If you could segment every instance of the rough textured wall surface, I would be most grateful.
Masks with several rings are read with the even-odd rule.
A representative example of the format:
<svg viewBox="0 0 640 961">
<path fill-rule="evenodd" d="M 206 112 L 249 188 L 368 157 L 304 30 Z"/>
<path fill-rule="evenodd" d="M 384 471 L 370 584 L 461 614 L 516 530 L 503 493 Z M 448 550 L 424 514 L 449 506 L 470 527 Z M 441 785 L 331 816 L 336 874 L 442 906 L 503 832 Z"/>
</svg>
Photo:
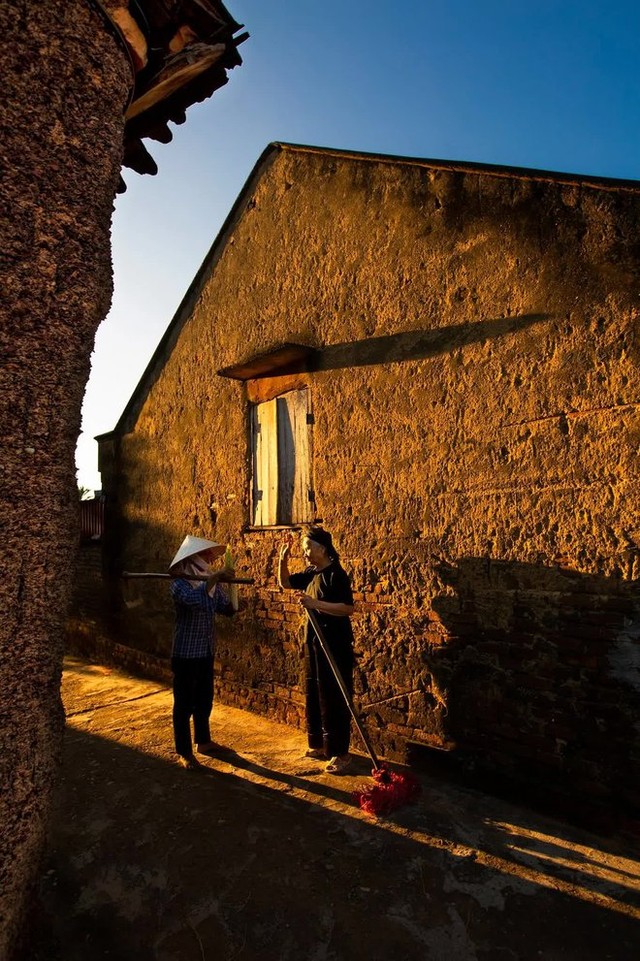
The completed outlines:
<svg viewBox="0 0 640 961">
<path fill-rule="evenodd" d="M 7 93 L 2 113 L 4 305 L 0 333 L 0 437 L 0 520 L 2 528 L 0 647 L 0 957 L 7 958 L 14 947 L 43 843 L 51 790 L 59 758 L 64 719 L 59 694 L 63 629 L 77 539 L 77 500 L 74 455 L 95 330 L 108 309 L 111 293 L 110 222 L 121 157 L 124 106 L 130 79 L 127 60 L 101 16 L 85 1 L 22 3 L 6 1 L 0 8 L 3 76 Z"/>
<path fill-rule="evenodd" d="M 334 533 L 360 602 L 355 622 L 359 695 L 380 749 L 394 758 L 443 746 L 495 771 L 514 772 L 632 806 L 638 803 L 638 617 L 636 604 L 638 503 L 636 465 L 640 423 L 637 392 L 640 194 L 630 187 L 581 183 L 578 179 L 349 156 L 285 147 L 267 157 L 188 294 L 172 330 L 111 445 L 103 476 L 115 514 L 111 558 L 116 569 L 164 569 L 185 532 L 232 542 L 241 568 L 258 579 L 249 612 L 222 627 L 218 650 L 220 691 L 228 700 L 295 721 L 300 715 L 300 616 L 274 580 L 280 531 L 248 529 L 250 484 L 248 398 L 306 382 L 312 395 L 314 484 L 318 514 Z M 127 586 L 120 630 L 127 643 L 160 657 L 168 654 L 172 615 L 164 586 Z M 318 347 L 313 371 L 290 381 L 267 378 L 244 385 L 215 372 L 287 341 Z"/>
</svg>

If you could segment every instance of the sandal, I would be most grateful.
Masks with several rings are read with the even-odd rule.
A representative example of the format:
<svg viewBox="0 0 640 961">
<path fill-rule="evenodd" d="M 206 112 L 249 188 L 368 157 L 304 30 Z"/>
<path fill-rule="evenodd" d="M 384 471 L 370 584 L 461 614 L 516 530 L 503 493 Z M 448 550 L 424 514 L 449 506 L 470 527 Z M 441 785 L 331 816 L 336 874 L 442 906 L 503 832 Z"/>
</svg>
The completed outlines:
<svg viewBox="0 0 640 961">
<path fill-rule="evenodd" d="M 192 755 L 188 756 L 183 756 L 179 755 L 177 759 L 180 766 L 188 770 L 197 771 L 202 770 L 202 766 L 196 758 L 196 757 Z"/>
<path fill-rule="evenodd" d="M 326 760 L 326 753 L 321 749 L 309 748 L 303 756 L 306 758 L 311 758 L 315 759 Z"/>
<path fill-rule="evenodd" d="M 349 755 L 342 756 L 337 756 L 330 759 L 325 768 L 326 773 L 339 774 L 346 773 L 351 766 L 351 759 Z"/>
</svg>

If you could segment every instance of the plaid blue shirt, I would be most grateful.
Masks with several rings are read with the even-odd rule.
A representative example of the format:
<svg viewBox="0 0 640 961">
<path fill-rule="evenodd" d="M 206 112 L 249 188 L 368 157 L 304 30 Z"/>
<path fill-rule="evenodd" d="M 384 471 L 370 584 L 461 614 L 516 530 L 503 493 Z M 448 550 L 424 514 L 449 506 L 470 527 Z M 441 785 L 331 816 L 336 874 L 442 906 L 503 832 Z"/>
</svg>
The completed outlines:
<svg viewBox="0 0 640 961">
<path fill-rule="evenodd" d="M 228 597 L 220 585 L 216 585 L 213 596 L 208 595 L 205 581 L 194 589 L 186 579 L 177 578 L 171 581 L 170 588 L 176 611 L 176 621 L 173 640 L 172 657 L 189 658 L 200 658 L 213 656 L 215 644 L 215 612 L 228 613 L 231 609 Z"/>
</svg>

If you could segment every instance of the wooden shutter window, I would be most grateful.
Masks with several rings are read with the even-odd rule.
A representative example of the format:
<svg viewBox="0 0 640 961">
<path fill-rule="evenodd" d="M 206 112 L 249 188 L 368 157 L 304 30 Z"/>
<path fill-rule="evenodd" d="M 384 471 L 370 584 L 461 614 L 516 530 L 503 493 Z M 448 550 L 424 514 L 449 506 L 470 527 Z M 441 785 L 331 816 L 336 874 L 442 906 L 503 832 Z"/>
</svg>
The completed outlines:
<svg viewBox="0 0 640 961">
<path fill-rule="evenodd" d="M 253 487 L 253 526 L 285 525 L 304 522 L 313 519 L 315 508 L 311 479 L 311 454 L 310 431 L 313 420 L 309 408 L 309 390 L 303 389 L 286 393 L 270 401 L 256 405 L 252 409 Z"/>
<path fill-rule="evenodd" d="M 299 523 L 311 519 L 313 512 L 313 505 L 310 500 L 311 480 L 310 452 L 309 393 L 307 389 L 289 392 L 278 398 L 278 468 L 279 472 L 278 491 L 278 511 L 279 523 Z"/>
</svg>

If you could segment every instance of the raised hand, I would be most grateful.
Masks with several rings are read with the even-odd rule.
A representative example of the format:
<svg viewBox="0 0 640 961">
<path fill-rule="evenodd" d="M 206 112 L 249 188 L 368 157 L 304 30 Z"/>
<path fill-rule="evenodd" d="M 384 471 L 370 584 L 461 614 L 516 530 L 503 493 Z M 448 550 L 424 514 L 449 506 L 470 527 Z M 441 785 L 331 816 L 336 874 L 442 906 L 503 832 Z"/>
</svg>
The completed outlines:
<svg viewBox="0 0 640 961">
<path fill-rule="evenodd" d="M 293 545 L 293 536 L 291 532 L 288 532 L 284 537 L 280 547 L 280 560 L 285 560 L 287 559 Z"/>
</svg>

